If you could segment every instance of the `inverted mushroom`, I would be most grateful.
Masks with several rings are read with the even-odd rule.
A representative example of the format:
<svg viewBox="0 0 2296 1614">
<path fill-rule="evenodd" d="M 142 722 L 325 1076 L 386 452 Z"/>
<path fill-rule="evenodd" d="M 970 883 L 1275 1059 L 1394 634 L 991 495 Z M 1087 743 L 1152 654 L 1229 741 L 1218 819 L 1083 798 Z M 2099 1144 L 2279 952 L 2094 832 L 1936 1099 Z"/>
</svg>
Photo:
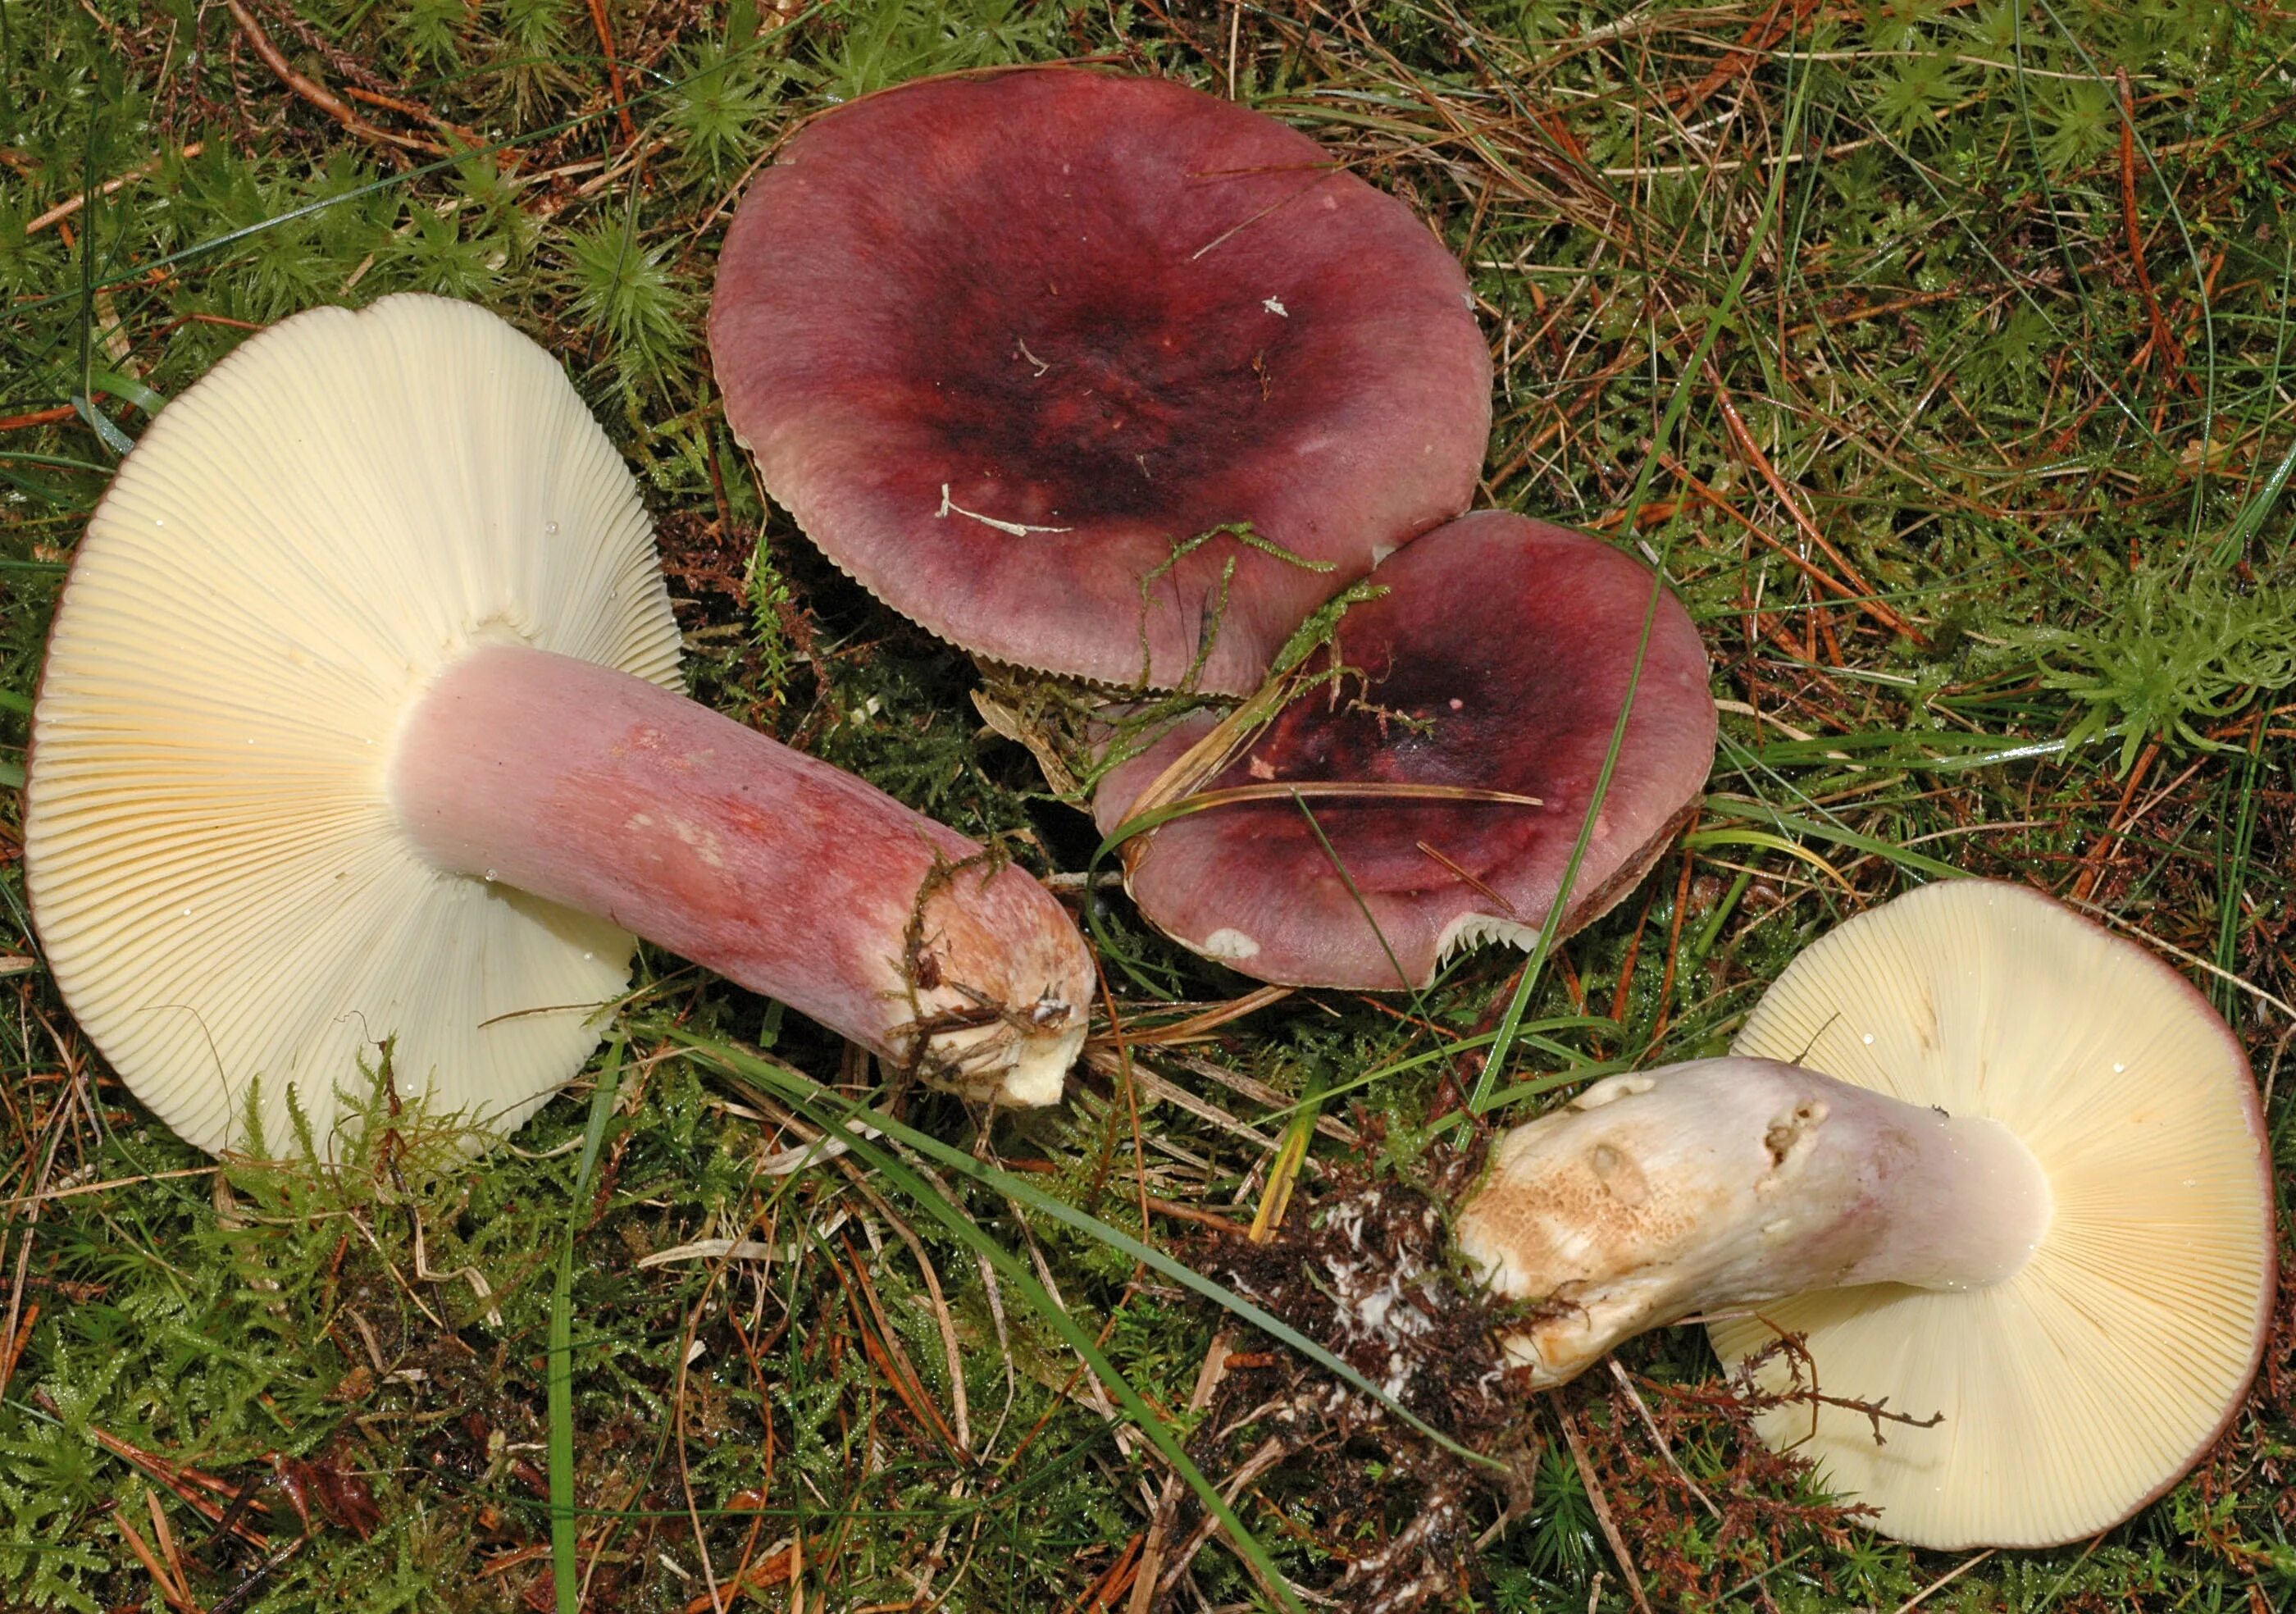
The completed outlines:
<svg viewBox="0 0 2296 1614">
<path fill-rule="evenodd" d="M 1923 889 L 1853 919 L 1801 954 L 1760 1002 L 1730 1057 L 1613 1077 L 1501 1140 L 1483 1186 L 1458 1220 L 1459 1244 L 1502 1294 L 1537 1303 L 1509 1349 L 1540 1384 L 1565 1381 L 1632 1332 L 1702 1312 L 1723 1362 L 1737 1364 L 1789 1333 L 1807 1347 L 1804 1388 L 1935 1422 L 1879 1426 L 1858 1406 L 1792 1400 L 1757 1417 L 1764 1438 L 1813 1457 L 1835 1491 L 1880 1509 L 1879 1529 L 1922 1546 L 2050 1545 L 2109 1528 L 2166 1490 L 2199 1459 L 2235 1413 L 2259 1361 L 2275 1286 L 2270 1157 L 2257 1093 L 2239 1042 L 2198 993 L 2150 954 L 2024 887 L 1963 880 Z M 1789 1353 L 1760 1358 L 1757 1381 L 1774 1392 L 1792 1388 Z"/>
<path fill-rule="evenodd" d="M 1565 935 L 1607 912 L 1661 854 L 1709 774 L 1717 725 L 1703 646 L 1683 606 L 1637 561 L 1598 539 L 1509 513 L 1482 511 L 1420 537 L 1372 574 L 1388 591 L 1345 615 L 1332 652 L 1349 673 L 1299 698 L 1201 790 L 1285 783 L 1471 789 L 1535 799 L 1537 806 L 1488 800 L 1322 795 L 1233 802 L 1171 819 L 1125 842 L 1128 887 L 1146 918 L 1186 946 L 1257 978 L 1283 984 L 1386 989 L 1424 986 L 1453 951 L 1494 938 L 1529 947 L 1547 923 L 1629 691 L 1633 703 L 1615 766 L 1559 923 Z M 1094 802 L 1103 832 L 1115 830 L 1152 782 L 1211 728 L 1212 717 L 1199 715 L 1103 776 Z"/>
<path fill-rule="evenodd" d="M 635 484 L 553 359 L 502 321 L 471 306 L 412 295 L 298 315 L 247 341 L 164 412 L 124 463 L 85 533 L 53 627 L 34 722 L 24 854 L 34 915 L 51 970 L 79 1022 L 133 1090 L 178 1134 L 213 1151 L 238 1142 L 252 1083 L 266 1141 L 289 1140 L 288 1093 L 331 1143 L 337 1094 L 386 1044 L 398 1090 L 507 1131 L 577 1071 L 599 1037 L 598 1013 L 627 984 L 634 930 L 950 1086 L 1029 1103 L 1054 1098 L 1084 1033 L 1092 966 L 1070 921 L 1027 874 L 853 778 L 780 746 L 678 693 L 678 636 Z"/>
<path fill-rule="evenodd" d="M 1174 83 L 1054 68 L 921 82 L 869 96 L 809 123 L 748 189 L 722 249 L 710 318 L 712 357 L 733 429 L 755 455 L 767 488 L 833 561 L 887 603 L 964 648 L 1019 666 L 1114 682 L 1248 692 L 1299 621 L 1387 551 L 1466 507 L 1487 447 L 1491 365 L 1459 265 L 1405 205 L 1341 169 L 1332 153 L 1276 120 Z M 1229 537 L 1192 541 L 1237 522 L 1306 565 Z"/>
</svg>

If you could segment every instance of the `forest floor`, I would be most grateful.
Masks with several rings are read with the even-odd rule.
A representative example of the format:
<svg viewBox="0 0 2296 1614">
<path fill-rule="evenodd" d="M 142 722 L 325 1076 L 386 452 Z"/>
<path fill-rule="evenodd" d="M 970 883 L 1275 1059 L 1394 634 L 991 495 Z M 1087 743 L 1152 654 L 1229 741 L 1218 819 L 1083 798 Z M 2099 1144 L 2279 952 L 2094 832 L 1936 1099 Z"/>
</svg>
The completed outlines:
<svg viewBox="0 0 2296 1614">
<path fill-rule="evenodd" d="M 1306 1274 L 1349 1236 L 1441 1272 L 1421 1209 L 1450 1204 L 1483 1136 L 1616 1069 L 1719 1052 L 1785 962 L 1845 916 L 1952 872 L 2032 883 L 2155 946 L 2214 1001 L 2250 1047 L 2286 1174 L 2296 1082 L 2277 1080 L 2296 1003 L 2296 581 L 2285 483 L 2296 458 L 2296 13 L 2258 0 L 1569 0 L 1065 4 L 999 0 L 0 0 L 0 1608 L 248 1610 L 1008 1610 L 1352 1609 L 2275 1610 L 2296 1602 L 2296 1320 L 2284 1308 L 2253 1398 L 2192 1477 L 2122 1528 L 2055 1551 L 1923 1554 L 1863 1529 L 1803 1467 L 1761 1449 L 1697 1329 L 1661 1331 L 1555 1395 L 1407 1394 L 1423 1430 L 1340 1387 Z M 743 178 L 808 115 L 917 75 L 1058 58 L 1173 76 L 1292 122 L 1425 216 L 1468 267 L 1499 374 L 1481 502 L 1576 524 L 1660 561 L 1711 649 L 1723 739 L 1701 814 L 1629 900 L 1538 962 L 1487 949 L 1416 998 L 1253 989 L 1146 930 L 1119 893 L 1096 914 L 1111 996 L 1065 1106 L 994 1122 L 951 1098 L 902 1094 L 903 1133 L 795 1169 L 787 1153 L 875 1090 L 865 1062 L 793 1015 L 656 954 L 585 1078 L 499 1151 L 465 1161 L 445 1124 L 408 1116 L 342 1170 L 205 1158 L 144 1112 L 72 1024 L 31 937 L 16 859 L 22 748 L 48 616 L 86 517 L 147 419 L 249 333 L 299 309 L 415 288 L 484 303 L 559 353 L 644 485 L 702 699 L 1054 873 L 1086 874 L 1095 836 L 972 704 L 983 675 L 834 572 L 762 496 L 723 418 L 701 334 L 716 251 Z M 1462 1289 L 1439 1341 L 1452 1372 L 1488 1362 L 1489 1317 Z M 1462 1109 L 1459 1086 L 1520 1002 L 1491 1105 Z M 1237 1315 L 1252 1296 L 1286 1320 L 1274 1337 Z M 1242 1535 L 1204 1523 L 1207 1476 Z"/>
</svg>

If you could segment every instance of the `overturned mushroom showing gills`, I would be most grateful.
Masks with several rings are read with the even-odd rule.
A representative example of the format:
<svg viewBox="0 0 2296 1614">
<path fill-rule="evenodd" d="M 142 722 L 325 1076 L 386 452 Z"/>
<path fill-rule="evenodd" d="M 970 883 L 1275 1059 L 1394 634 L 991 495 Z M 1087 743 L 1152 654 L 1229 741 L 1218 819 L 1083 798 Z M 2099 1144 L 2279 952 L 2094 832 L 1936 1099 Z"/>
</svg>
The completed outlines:
<svg viewBox="0 0 2296 1614">
<path fill-rule="evenodd" d="M 2268 1148 L 2255 1086 L 2238 1041 L 2197 992 L 2152 955 L 2024 887 L 1964 880 L 1923 889 L 1851 920 L 1800 955 L 1757 1007 L 1732 1056 L 1606 1079 L 1569 1106 L 1508 1133 L 1457 1228 L 1462 1247 L 1503 1294 L 1536 1303 L 1509 1349 L 1544 1384 L 1568 1379 L 1628 1334 L 1694 1313 L 1724 1314 L 1710 1331 L 1726 1365 L 1754 1357 L 1757 1383 L 1774 1393 L 1795 1389 L 1793 1353 L 1765 1348 L 1790 1333 L 1808 1350 L 1800 1384 L 1838 1400 L 1792 1399 L 1758 1415 L 1764 1438 L 1814 1457 L 1833 1490 L 1880 1509 L 1879 1529 L 1922 1546 L 2047 1545 L 2087 1536 L 2124 1520 L 2187 1471 L 2233 1417 L 2258 1366 L 2272 1303 L 2275 1253 Z M 1846 1401 L 1935 1422 L 1882 1424 Z"/>
<path fill-rule="evenodd" d="M 1054 1098 L 1084 1033 L 1091 963 L 1068 916 L 1029 876 L 850 776 L 782 747 L 678 693 L 677 633 L 635 484 L 552 357 L 498 319 L 469 305 L 412 295 L 299 315 L 248 341 L 164 412 L 125 463 L 87 528 L 57 614 L 35 717 L 24 844 L 31 905 L 50 966 L 78 1020 L 134 1091 L 179 1134 L 211 1151 L 243 1143 L 250 1090 L 266 1143 L 291 1145 L 288 1091 L 332 1150 L 338 1098 L 388 1040 L 397 1090 L 507 1131 L 580 1068 L 627 976 L 634 930 L 948 1086 L 1030 1103 Z"/>
<path fill-rule="evenodd" d="M 1051 68 L 916 83 L 868 96 L 806 126 L 744 195 L 721 253 L 709 324 L 713 360 L 733 430 L 755 455 L 767 488 L 833 561 L 888 604 L 966 649 L 1010 663 L 1102 680 L 1247 692 L 1307 613 L 1396 545 L 1467 506 L 1487 446 L 1492 368 L 1459 265 L 1404 204 L 1351 175 L 1314 141 L 1274 119 L 1171 82 Z M 1226 536 L 1193 541 L 1238 522 L 1314 569 Z"/>
<path fill-rule="evenodd" d="M 1454 950 L 1495 939 L 1530 947 L 1551 916 L 1629 691 L 1633 702 L 1619 755 L 1559 922 L 1564 935 L 1599 917 L 1635 886 L 1672 838 L 1710 772 L 1717 725 L 1703 644 L 1683 607 L 1640 562 L 1593 537 L 1505 512 L 1480 512 L 1421 537 L 1372 574 L 1388 592 L 1347 613 L 1335 640 L 1341 677 L 1312 686 L 1202 789 L 1205 793 L 1254 784 L 1278 794 L 1176 816 L 1126 842 L 1127 885 L 1147 919 L 1186 946 L 1263 980 L 1382 990 L 1423 987 Z M 1108 773 L 1095 796 L 1102 831 L 1113 832 L 1144 791 L 1211 728 L 1210 717 L 1196 717 Z M 1538 806 L 1426 796 L 1281 795 L 1284 783 L 1475 789 L 1536 799 Z"/>
</svg>

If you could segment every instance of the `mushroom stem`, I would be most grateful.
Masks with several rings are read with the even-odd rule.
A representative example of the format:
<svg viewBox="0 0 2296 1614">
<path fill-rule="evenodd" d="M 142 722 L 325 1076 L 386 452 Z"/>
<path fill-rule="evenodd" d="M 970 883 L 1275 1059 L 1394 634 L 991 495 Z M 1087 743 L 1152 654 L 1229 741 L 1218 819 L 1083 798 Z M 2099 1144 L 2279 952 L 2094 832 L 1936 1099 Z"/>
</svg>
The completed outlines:
<svg viewBox="0 0 2296 1614">
<path fill-rule="evenodd" d="M 1513 1130 L 1496 1145 L 1486 1183 L 1458 1219 L 1459 1244 L 1500 1294 L 1538 1303 L 1506 1348 L 1539 1386 L 1565 1382 L 1628 1336 L 1697 1313 L 1742 1308 L 1808 1291 L 1886 1282 L 1939 1290 L 1984 1288 L 2014 1275 L 2047 1230 L 2053 1204 L 2048 1179 L 2025 1144 L 1998 1122 L 1917 1106 L 1784 1062 L 1724 1057 L 1608 1078 L 1566 1107 Z"/>
<path fill-rule="evenodd" d="M 446 667 L 408 709 L 388 767 L 389 796 L 415 846 L 441 870 L 502 883 L 608 921 L 786 1004 L 945 1086 L 1024 1104 L 1053 1102 L 1085 1036 L 1093 970 L 1072 922 L 1040 884 L 977 844 L 853 777 L 762 736 L 710 709 L 616 669 L 521 645 L 483 646 Z"/>
</svg>

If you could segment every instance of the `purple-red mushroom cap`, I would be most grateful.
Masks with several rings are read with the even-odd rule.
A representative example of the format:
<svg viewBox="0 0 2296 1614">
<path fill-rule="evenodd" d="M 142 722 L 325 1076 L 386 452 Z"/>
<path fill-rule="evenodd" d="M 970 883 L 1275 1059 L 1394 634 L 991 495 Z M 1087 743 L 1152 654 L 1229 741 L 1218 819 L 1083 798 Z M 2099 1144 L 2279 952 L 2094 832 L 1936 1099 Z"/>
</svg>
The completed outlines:
<svg viewBox="0 0 2296 1614">
<path fill-rule="evenodd" d="M 1529 947 L 1552 918 L 1566 867 L 1590 810 L 1592 829 L 1558 922 L 1564 936 L 1604 913 L 1642 877 L 1680 825 L 1710 773 L 1717 725 L 1703 644 L 1682 604 L 1636 560 L 1591 537 L 1506 512 L 1480 512 L 1417 539 L 1372 574 L 1387 592 L 1345 614 L 1332 652 L 1347 673 L 1311 685 L 1200 790 L 1206 794 L 1242 786 L 1374 784 L 1386 793 L 1358 798 L 1325 793 L 1235 801 L 1170 818 L 1126 841 L 1128 887 L 1144 917 L 1186 946 L 1257 978 L 1283 984 L 1389 990 L 1424 986 L 1454 951 L 1495 938 Z M 1095 795 L 1095 818 L 1105 834 L 1214 722 L 1199 714 L 1107 773 Z M 1596 804 L 1595 787 L 1630 691 L 1632 705 L 1609 787 Z M 1415 786 L 1532 798 L 1538 804 L 1394 793 Z"/>
<path fill-rule="evenodd" d="M 806 126 L 746 193 L 721 253 L 710 319 L 712 356 L 733 430 L 755 455 L 766 487 L 831 559 L 885 602 L 962 647 L 1009 664 L 1113 683 L 1248 692 L 1304 616 L 1396 547 L 1467 506 L 1488 443 L 1491 364 L 1460 266 L 1406 205 L 1344 170 L 1331 152 L 1275 119 L 1171 82 L 1050 68 L 912 84 L 867 97 Z M 1203 536 L 1239 522 L 1294 560 L 1231 536 Z"/>
</svg>

